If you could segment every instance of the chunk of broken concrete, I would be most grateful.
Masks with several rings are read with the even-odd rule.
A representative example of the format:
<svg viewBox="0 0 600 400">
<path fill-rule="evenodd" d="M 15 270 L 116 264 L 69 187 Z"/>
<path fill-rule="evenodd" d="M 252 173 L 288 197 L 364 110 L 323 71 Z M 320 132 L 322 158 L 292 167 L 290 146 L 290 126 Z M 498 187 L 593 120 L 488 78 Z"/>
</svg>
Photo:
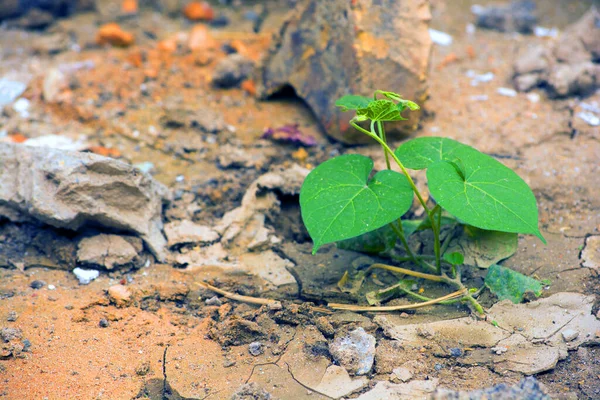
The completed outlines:
<svg viewBox="0 0 600 400">
<path fill-rule="evenodd" d="M 585 240 L 585 246 L 581 253 L 582 266 L 585 267 L 592 268 L 596 270 L 600 270 L 600 235 L 594 235 L 588 236 Z"/>
<path fill-rule="evenodd" d="M 362 328 L 358 328 L 346 334 L 336 337 L 329 347 L 330 352 L 335 361 L 352 373 L 358 375 L 363 375 L 369 373 L 373 365 L 374 360 L 376 339 Z"/>
<path fill-rule="evenodd" d="M 324 394 L 332 398 L 337 399 L 347 395 L 367 385 L 368 381 L 368 377 L 361 377 L 353 380 L 348 373 L 345 368 L 331 364 L 327 369 L 318 386 L 313 388 L 316 392 Z"/>
<path fill-rule="evenodd" d="M 135 265 L 139 254 L 142 250 L 143 246 L 142 242 L 139 238 L 133 237 L 126 237 L 110 234 L 101 234 L 90 237 L 85 237 L 79 241 L 77 253 L 78 262 L 84 264 L 98 265 L 110 270 L 128 265 Z"/>
<path fill-rule="evenodd" d="M 136 233 L 143 239 L 151 252 L 160 260 L 164 260 L 166 241 L 162 233 L 162 205 L 171 198 L 168 189 L 148 175 L 123 162 L 89 153 L 81 153 L 3 143 L 0 146 L 0 202 L 4 204 L 1 210 L 7 209 L 58 228 L 77 230 L 87 225 L 102 226 L 111 229 Z"/>
<path fill-rule="evenodd" d="M 419 399 L 429 399 L 436 389 L 439 383 L 438 378 L 427 380 L 417 380 L 406 383 L 396 384 L 385 381 L 378 382 L 374 388 L 358 397 L 356 400 L 379 400 L 383 399 L 390 400 Z"/>
<path fill-rule="evenodd" d="M 219 234 L 211 228 L 207 226 L 195 224 L 194 222 L 187 220 L 175 221 L 165 224 L 164 229 L 168 242 L 168 246 L 171 247 L 183 244 L 207 244 L 215 242 L 220 238 Z"/>
<path fill-rule="evenodd" d="M 298 2 L 282 24 L 267 56 L 257 74 L 259 97 L 268 97 L 289 85 L 309 105 L 328 134 L 338 140 L 348 143 L 364 142 L 370 140 L 352 128 L 347 122 L 351 117 L 351 112 L 341 112 L 334 104 L 337 99 L 348 94 L 371 96 L 375 88 L 390 87 L 412 100 L 422 102 L 426 95 L 426 80 L 432 43 L 428 29 L 431 16 L 428 2 L 412 0 L 380 3 L 364 0 L 353 1 L 334 0 L 317 2 L 309 1 Z M 407 115 L 409 122 L 389 126 L 405 128 L 415 126 L 420 114 L 414 112 Z"/>
</svg>

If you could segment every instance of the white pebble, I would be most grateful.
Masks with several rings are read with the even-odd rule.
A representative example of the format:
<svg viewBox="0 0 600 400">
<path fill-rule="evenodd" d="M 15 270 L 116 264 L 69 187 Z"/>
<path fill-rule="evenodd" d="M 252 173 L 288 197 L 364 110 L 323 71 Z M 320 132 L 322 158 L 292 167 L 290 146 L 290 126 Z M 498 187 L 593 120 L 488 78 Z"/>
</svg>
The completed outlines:
<svg viewBox="0 0 600 400">
<path fill-rule="evenodd" d="M 600 118 L 598 117 L 594 114 L 590 112 L 581 112 L 577 114 L 577 116 L 591 126 L 599 126 L 600 124 Z"/>
<path fill-rule="evenodd" d="M 511 97 L 515 97 L 517 96 L 517 92 L 514 89 L 502 87 L 498 87 L 500 88 L 497 88 L 497 93 L 503 96 Z"/>
<path fill-rule="evenodd" d="M 443 46 L 448 46 L 452 44 L 453 40 L 452 36 L 444 32 L 432 29 L 429 29 L 430 36 L 432 41 L 436 44 Z"/>
<path fill-rule="evenodd" d="M 99 274 L 99 270 L 93 270 L 78 268 L 74 268 L 73 272 L 78 279 L 80 283 L 86 285 L 97 278 L 98 278 Z"/>
</svg>

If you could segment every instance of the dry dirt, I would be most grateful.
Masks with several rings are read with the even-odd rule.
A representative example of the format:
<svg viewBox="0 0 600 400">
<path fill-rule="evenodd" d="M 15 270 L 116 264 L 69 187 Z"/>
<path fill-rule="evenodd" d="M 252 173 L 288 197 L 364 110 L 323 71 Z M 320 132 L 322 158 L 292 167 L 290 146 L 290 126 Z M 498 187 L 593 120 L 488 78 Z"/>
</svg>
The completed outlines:
<svg viewBox="0 0 600 400">
<path fill-rule="evenodd" d="M 335 284 L 348 264 L 332 262 L 334 249 L 314 258 L 305 255 L 307 235 L 301 227 L 296 196 L 283 197 L 282 212 L 273 226 L 285 243 L 276 249 L 313 277 L 315 285 L 305 282 L 275 287 L 256 275 L 224 273 L 220 268 L 185 269 L 151 262 L 138 269 L 104 272 L 89 285 L 80 285 L 68 266 L 50 262 L 45 268 L 10 269 L 5 261 L 14 255 L 0 244 L 0 327 L 19 328 L 32 346 L 26 352 L 0 359 L 0 398 L 13 399 L 229 399 L 244 383 L 255 382 L 274 397 L 284 399 L 327 399 L 313 389 L 332 362 L 327 347 L 329 327 L 340 333 L 359 327 L 376 336 L 382 350 L 390 341 L 368 315 L 324 311 L 302 302 L 311 301 L 320 306 L 330 299 L 349 302 L 358 300 L 336 292 Z M 310 168 L 336 152 L 378 153 L 375 146 L 346 148 L 327 139 L 302 101 L 287 95 L 263 103 L 254 99 L 248 89 L 214 89 L 209 81 L 216 61 L 225 56 L 220 45 L 236 41 L 252 59 L 260 59 L 286 6 L 273 2 L 260 34 L 253 34 L 251 23 L 241 17 L 249 6 L 225 10 L 231 21 L 226 28 L 210 28 L 219 46 L 199 60 L 180 50 L 169 50 L 178 31 L 190 32 L 191 23 L 144 9 L 137 17 L 118 20 L 139 39 L 129 48 L 97 47 L 94 42 L 99 13 L 80 14 L 58 22 L 50 32 L 0 31 L 0 76 L 32 77 L 24 97 L 30 100 L 34 118 L 24 119 L 14 115 L 1 117 L 0 126 L 14 141 L 53 133 L 76 139 L 82 134 L 95 151 L 133 163 L 152 161 L 154 177 L 176 193 L 174 204 L 165 211 L 165 221 L 187 219 L 214 226 L 226 212 L 238 207 L 249 184 L 273 166 L 298 164 Z M 581 253 L 587 236 L 600 234 L 600 130 L 576 118 L 578 99 L 549 100 L 540 89 L 538 102 L 532 102 L 523 92 L 512 98 L 498 94 L 497 87 L 511 87 L 512 63 L 519 45 L 548 39 L 479 30 L 470 35 L 465 32 L 471 2 L 432 1 L 432 27 L 451 34 L 455 41 L 448 47 L 434 46 L 425 119 L 416 135 L 441 135 L 462 141 L 499 158 L 530 184 L 538 200 L 542 232 L 549 242 L 545 247 L 534 237 L 520 237 L 518 253 L 503 263 L 525 274 L 552 281 L 543 296 L 566 291 L 600 295 L 597 268 L 582 267 Z M 552 370 L 536 376 L 550 392 L 567 398 L 600 399 L 600 356 L 597 345 L 573 351 Z M 480 366 L 466 366 L 424 347 L 418 354 L 420 380 L 439 378 L 440 387 L 467 390 L 520 381 L 523 375 Z M 165 109 L 183 110 L 221 114 L 228 128 L 216 136 L 184 128 L 164 127 Z M 44 72 L 59 64 L 91 60 L 95 68 L 77 70 L 60 103 L 45 102 L 41 96 Z M 539 2 L 542 25 L 562 29 L 585 12 L 591 3 L 556 1 Z M 260 139 L 264 128 L 296 123 L 319 144 L 301 153 L 296 146 Z M 205 302 L 215 295 L 194 283 L 207 280 L 220 287 L 245 295 L 285 299 L 282 310 L 225 300 Z M 440 305 L 402 316 L 410 324 L 469 316 L 467 308 Z M 26 250 L 38 228 L 18 227 L 2 220 L 0 240 L 19 236 Z M 220 158 L 233 148 L 241 148 L 252 157 L 248 164 L 223 168 Z M 386 357 L 379 357 L 363 392 L 378 380 L 388 380 Z M 116 284 L 124 284 L 132 294 L 128 302 L 120 303 L 106 291 Z M 82 51 L 52 51 L 58 38 L 75 38 Z M 494 73 L 493 81 L 472 86 L 467 70 Z M 252 356 L 247 346 L 256 340 L 263 344 L 262 354 Z M 36 279 L 46 283 L 37 290 L 30 286 Z M 72 239 L 72 234 L 56 231 L 51 234 Z M 585 100 L 600 102 L 600 92 Z M 18 314 L 15 321 L 8 321 L 10 312 Z M 144 84 L 148 95 L 138 89 Z M 434 294 L 436 287 L 424 286 Z"/>
</svg>

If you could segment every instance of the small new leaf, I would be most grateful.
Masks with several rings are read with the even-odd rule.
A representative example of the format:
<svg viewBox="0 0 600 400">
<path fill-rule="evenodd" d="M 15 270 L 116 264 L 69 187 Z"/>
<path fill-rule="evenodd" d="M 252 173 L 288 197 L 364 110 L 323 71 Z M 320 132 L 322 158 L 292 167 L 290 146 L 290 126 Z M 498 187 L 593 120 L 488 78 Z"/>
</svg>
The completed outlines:
<svg viewBox="0 0 600 400">
<path fill-rule="evenodd" d="M 357 95 L 346 95 L 337 100 L 335 103 L 336 106 L 341 108 L 342 111 L 355 110 L 359 109 L 366 108 L 372 100 L 366 97 Z"/>
<path fill-rule="evenodd" d="M 380 171 L 369 180 L 369 176 L 373 167 L 373 161 L 369 158 L 361 155 L 353 154 L 340 156 L 326 161 L 313 170 L 304 181 L 300 194 L 300 202 L 302 218 L 314 243 L 313 254 L 324 244 L 335 242 L 354 237 L 377 229 L 396 220 L 406 213 L 412 204 L 413 192 L 405 176 L 397 172 L 389 170 Z"/>
<path fill-rule="evenodd" d="M 402 116 L 397 104 L 390 100 L 374 100 L 369 103 L 367 107 L 358 109 L 357 111 L 357 115 L 364 115 L 369 119 L 373 121 L 393 121 L 406 120 Z"/>
<path fill-rule="evenodd" d="M 444 259 L 452 265 L 462 265 L 464 262 L 464 257 L 461 253 L 457 252 L 453 252 L 449 253 L 445 253 L 443 256 Z"/>
<path fill-rule="evenodd" d="M 542 283 L 534 279 L 513 270 L 497 265 L 492 265 L 489 269 L 484 281 L 485 285 L 501 300 L 507 299 L 516 304 L 522 302 L 525 292 L 531 292 L 538 298 L 542 293 Z"/>
</svg>

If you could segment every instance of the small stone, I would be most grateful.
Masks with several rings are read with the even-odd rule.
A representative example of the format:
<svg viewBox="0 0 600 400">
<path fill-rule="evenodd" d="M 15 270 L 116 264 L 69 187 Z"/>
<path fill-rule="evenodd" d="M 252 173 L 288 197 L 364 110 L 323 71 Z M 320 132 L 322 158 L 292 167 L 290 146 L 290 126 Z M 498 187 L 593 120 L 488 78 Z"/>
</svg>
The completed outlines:
<svg viewBox="0 0 600 400">
<path fill-rule="evenodd" d="M 3 328 L 1 329 L 0 330 L 0 339 L 4 342 L 11 342 L 9 341 L 20 339 L 22 336 L 22 332 L 20 329 L 16 328 Z"/>
<path fill-rule="evenodd" d="M 18 319 L 18 315 L 16 311 L 10 311 L 7 316 L 7 321 L 12 322 L 16 321 Z"/>
<path fill-rule="evenodd" d="M 224 368 L 228 368 L 234 366 L 236 364 L 235 361 L 229 359 L 225 359 L 223 366 Z"/>
<path fill-rule="evenodd" d="M 508 351 L 508 348 L 503 346 L 496 346 L 491 348 L 491 351 L 498 355 L 500 355 Z"/>
<path fill-rule="evenodd" d="M 434 367 L 436 371 L 438 371 L 442 370 L 444 366 L 442 364 L 436 363 Z"/>
<path fill-rule="evenodd" d="M 400 367 L 394 369 L 390 378 L 393 382 L 395 381 L 399 381 L 406 382 L 412 379 L 413 375 L 412 371 L 409 369 L 405 367 Z"/>
<path fill-rule="evenodd" d="M 79 268 L 74 268 L 73 272 L 78 279 L 80 283 L 81 284 L 86 285 L 93 281 L 94 280 L 99 277 L 99 271 Z"/>
<path fill-rule="evenodd" d="M 578 331 L 572 329 L 568 329 L 562 332 L 562 336 L 565 341 L 566 342 L 570 342 L 574 340 L 578 337 L 579 333 Z"/>
<path fill-rule="evenodd" d="M 108 292 L 109 297 L 111 301 L 118 307 L 122 307 L 128 305 L 131 301 L 131 293 L 129 289 L 123 285 L 120 284 L 109 287 Z"/>
<path fill-rule="evenodd" d="M 328 321 L 326 317 L 322 316 L 321 316 L 314 321 L 316 326 L 322 334 L 326 337 L 333 337 L 335 333 L 335 330 L 331 323 Z"/>
<path fill-rule="evenodd" d="M 56 286 L 51 284 L 49 285 L 48 286 L 48 290 L 55 290 L 56 288 Z"/>
<path fill-rule="evenodd" d="M 371 370 L 374 361 L 376 340 L 373 336 L 369 334 L 361 327 L 343 336 L 338 336 L 329 346 L 329 351 L 336 362 L 345 367 L 348 371 L 357 375 L 365 375 Z"/>
<path fill-rule="evenodd" d="M 248 347 L 249 353 L 253 356 L 258 356 L 264 353 L 263 344 L 260 342 L 253 342 L 248 345 Z"/>
<path fill-rule="evenodd" d="M 37 290 L 38 289 L 40 289 L 46 285 L 47 284 L 43 281 L 39 280 L 34 280 L 34 281 L 30 283 L 30 287 Z"/>
<path fill-rule="evenodd" d="M 239 54 L 231 54 L 220 61 L 215 68 L 212 79 L 214 85 L 218 87 L 227 88 L 231 88 L 237 86 L 251 74 L 254 68 L 254 64 L 253 61 Z"/>
<path fill-rule="evenodd" d="M 463 354 L 463 350 L 459 348 L 451 348 L 450 351 L 450 355 L 453 357 L 461 357 Z"/>
<path fill-rule="evenodd" d="M 103 328 L 109 327 L 109 323 L 107 319 L 103 318 L 99 320 L 99 326 Z"/>
<path fill-rule="evenodd" d="M 98 235 L 81 239 L 78 245 L 77 257 L 79 262 L 87 264 L 98 265 L 102 266 L 110 270 L 123 266 L 132 264 L 143 247 L 140 239 L 135 237 L 126 238 L 118 235 L 108 234 L 100 234 Z"/>
<path fill-rule="evenodd" d="M 219 306 L 219 308 L 222 304 L 222 302 L 218 296 L 214 296 L 210 298 L 206 300 L 205 299 L 205 304 L 211 306 Z"/>
<path fill-rule="evenodd" d="M 182 244 L 191 243 L 197 243 L 206 244 L 214 242 L 220 238 L 219 234 L 212 229 L 210 227 L 196 224 L 194 222 L 187 220 L 179 221 L 171 222 L 165 225 L 164 230 L 168 240 L 168 246 L 171 247 Z"/>
<path fill-rule="evenodd" d="M 22 351 L 24 352 L 28 352 L 31 347 L 32 344 L 31 343 L 28 339 L 25 339 L 22 341 L 23 347 Z"/>
<path fill-rule="evenodd" d="M 136 375 L 140 376 L 144 376 L 148 374 L 151 370 L 151 367 L 150 362 L 146 361 L 136 368 L 135 373 L 136 371 Z"/>
</svg>

